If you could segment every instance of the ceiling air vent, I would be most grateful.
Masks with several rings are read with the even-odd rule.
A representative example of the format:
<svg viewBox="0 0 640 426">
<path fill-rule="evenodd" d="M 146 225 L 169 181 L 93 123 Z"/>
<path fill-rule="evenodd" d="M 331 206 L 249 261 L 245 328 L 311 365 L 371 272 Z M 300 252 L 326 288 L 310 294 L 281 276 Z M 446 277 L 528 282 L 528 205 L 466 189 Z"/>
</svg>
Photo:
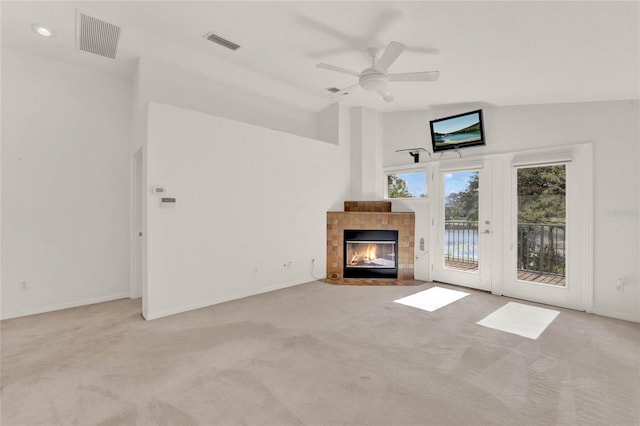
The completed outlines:
<svg viewBox="0 0 640 426">
<path fill-rule="evenodd" d="M 336 96 L 342 96 L 350 94 L 348 93 L 350 92 L 345 92 L 338 88 L 334 87 L 325 88 L 325 90 L 326 90 L 332 94 L 339 94 Z M 341 92 L 343 93 L 340 93 Z"/>
<path fill-rule="evenodd" d="M 236 50 L 241 46 L 237 44 L 223 38 L 214 34 L 210 32 L 206 34 L 205 33 L 204 38 L 210 41 L 218 44 L 227 48 L 235 51 Z"/>
<path fill-rule="evenodd" d="M 115 59 L 118 42 L 121 28 L 120 27 L 88 15 L 78 9 L 76 12 L 76 48 L 88 52 L 110 58 Z"/>
</svg>

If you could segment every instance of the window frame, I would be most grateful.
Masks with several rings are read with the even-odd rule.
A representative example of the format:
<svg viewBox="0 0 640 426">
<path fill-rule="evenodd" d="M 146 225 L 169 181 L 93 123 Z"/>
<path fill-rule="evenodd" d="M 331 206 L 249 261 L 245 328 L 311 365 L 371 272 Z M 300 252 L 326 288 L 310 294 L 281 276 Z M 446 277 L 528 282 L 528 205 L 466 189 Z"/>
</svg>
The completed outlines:
<svg viewBox="0 0 640 426">
<path fill-rule="evenodd" d="M 384 179 L 383 190 L 383 196 L 384 200 L 392 201 L 393 200 L 410 200 L 414 201 L 419 200 L 427 200 L 429 197 L 429 190 L 428 183 L 429 183 L 427 166 L 424 164 L 420 164 L 416 165 L 392 166 L 383 168 L 383 175 Z M 425 175 L 425 197 L 389 198 L 388 178 L 389 175 L 395 175 L 403 173 L 414 173 L 417 172 L 423 172 Z"/>
</svg>

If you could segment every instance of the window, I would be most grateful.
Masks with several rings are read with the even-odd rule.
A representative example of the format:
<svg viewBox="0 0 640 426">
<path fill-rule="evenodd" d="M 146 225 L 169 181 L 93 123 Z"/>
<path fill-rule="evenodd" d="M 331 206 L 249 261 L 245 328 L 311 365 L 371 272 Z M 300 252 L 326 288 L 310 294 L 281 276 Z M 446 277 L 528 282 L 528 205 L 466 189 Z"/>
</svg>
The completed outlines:
<svg viewBox="0 0 640 426">
<path fill-rule="evenodd" d="M 532 167 L 517 168 L 517 184 L 518 250 L 517 254 L 518 279 L 561 286 L 565 286 L 565 253 L 566 207 L 566 164 Z"/>
<path fill-rule="evenodd" d="M 386 198 L 391 199 L 401 199 L 424 198 L 426 197 L 426 183 L 427 179 L 425 170 L 419 170 L 421 171 L 397 172 L 386 173 Z"/>
</svg>

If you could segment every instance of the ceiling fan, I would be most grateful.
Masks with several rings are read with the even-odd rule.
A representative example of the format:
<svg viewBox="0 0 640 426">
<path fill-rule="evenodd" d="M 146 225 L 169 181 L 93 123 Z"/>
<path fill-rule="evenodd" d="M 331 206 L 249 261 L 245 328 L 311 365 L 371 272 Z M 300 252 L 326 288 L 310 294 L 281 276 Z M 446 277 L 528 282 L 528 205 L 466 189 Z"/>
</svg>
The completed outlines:
<svg viewBox="0 0 640 426">
<path fill-rule="evenodd" d="M 403 44 L 395 41 L 391 41 L 379 59 L 376 61 L 379 51 L 377 48 L 368 48 L 367 51 L 372 59 L 372 66 L 360 72 L 353 71 L 349 69 L 322 63 L 316 65 L 320 68 L 355 76 L 359 78 L 358 83 L 334 93 L 334 96 L 346 95 L 350 89 L 359 86 L 363 89 L 369 91 L 377 92 L 383 101 L 390 102 L 394 99 L 387 86 L 387 82 L 404 81 L 435 81 L 439 76 L 439 71 L 430 71 L 389 74 L 388 69 L 393 64 L 406 48 Z"/>
</svg>

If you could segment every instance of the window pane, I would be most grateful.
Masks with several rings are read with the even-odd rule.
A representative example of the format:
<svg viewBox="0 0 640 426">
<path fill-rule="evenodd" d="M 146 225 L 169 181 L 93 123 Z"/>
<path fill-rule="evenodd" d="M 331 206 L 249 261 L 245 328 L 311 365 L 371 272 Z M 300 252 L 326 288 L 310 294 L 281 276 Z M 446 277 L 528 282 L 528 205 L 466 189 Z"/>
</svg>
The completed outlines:
<svg viewBox="0 0 640 426">
<path fill-rule="evenodd" d="M 419 198 L 426 197 L 426 171 L 419 171 L 413 172 L 391 174 L 387 175 L 388 198 Z"/>
<path fill-rule="evenodd" d="M 479 171 L 464 171 L 462 172 L 444 173 L 445 208 L 444 253 L 444 264 L 445 268 L 474 272 L 478 271 L 478 254 L 479 249 L 478 238 L 479 190 Z"/>
<path fill-rule="evenodd" d="M 553 166 L 522 168 L 517 170 L 518 224 L 518 276 L 519 280 L 565 286 L 565 257 L 566 199 L 566 167 L 562 165 Z"/>
</svg>

